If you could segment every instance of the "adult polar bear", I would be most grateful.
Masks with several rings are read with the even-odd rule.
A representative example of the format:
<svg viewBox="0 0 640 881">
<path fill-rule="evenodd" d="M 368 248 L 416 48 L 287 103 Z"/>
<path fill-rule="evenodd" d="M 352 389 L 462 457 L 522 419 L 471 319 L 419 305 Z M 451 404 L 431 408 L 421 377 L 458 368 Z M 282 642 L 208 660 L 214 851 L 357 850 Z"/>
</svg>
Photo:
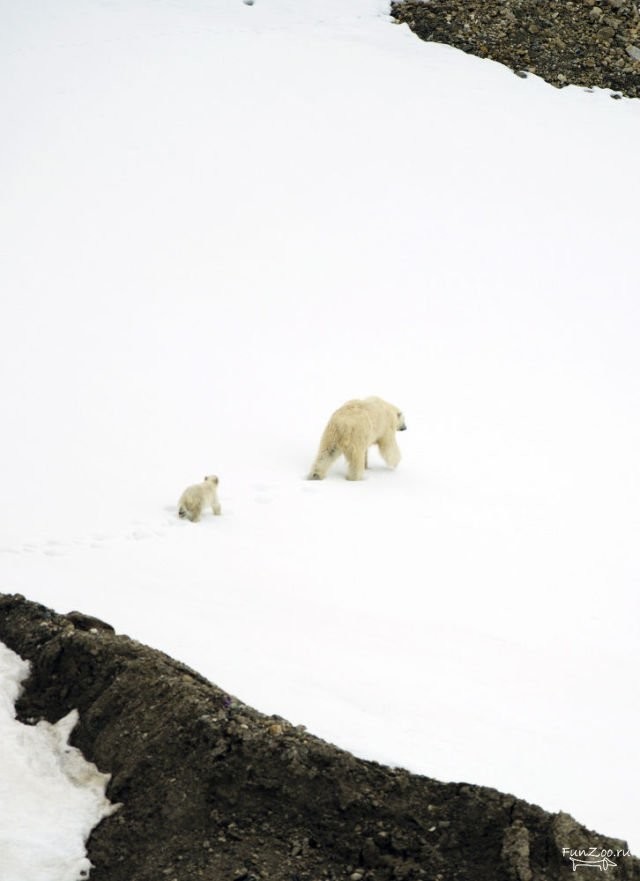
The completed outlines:
<svg viewBox="0 0 640 881">
<path fill-rule="evenodd" d="M 322 480 L 338 457 L 343 453 L 348 463 L 347 480 L 362 480 L 367 464 L 367 451 L 371 445 L 376 444 L 384 460 L 390 467 L 395 468 L 402 457 L 395 438 L 396 432 L 405 430 L 406 426 L 403 414 L 398 408 L 378 397 L 371 398 L 350 400 L 333 413 L 323 433 L 318 453 L 309 475 L 309 479 Z"/>
</svg>

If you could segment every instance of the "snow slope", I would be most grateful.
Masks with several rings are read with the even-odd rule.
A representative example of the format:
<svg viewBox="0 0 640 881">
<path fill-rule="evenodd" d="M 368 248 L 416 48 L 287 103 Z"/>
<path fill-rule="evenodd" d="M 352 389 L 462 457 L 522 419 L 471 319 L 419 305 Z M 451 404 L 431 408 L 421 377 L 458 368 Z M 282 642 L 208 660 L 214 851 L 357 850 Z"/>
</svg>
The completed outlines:
<svg viewBox="0 0 640 881">
<path fill-rule="evenodd" d="M 385 2 L 193 0 L 64 0 L 56 5 L 4 2 L 0 45 L 3 95 L 0 362 L 3 410 L 0 587 L 65 611 L 76 608 L 184 661 L 265 713 L 277 713 L 356 753 L 435 777 L 490 785 L 574 817 L 639 849 L 638 758 L 639 409 L 637 214 L 640 103 L 518 78 L 501 66 L 417 39 L 388 19 Z M 409 429 L 399 437 L 404 459 L 394 473 L 373 454 L 366 482 L 349 484 L 340 463 L 323 483 L 304 481 L 328 415 L 345 400 L 375 393 L 404 409 Z M 174 506 L 184 486 L 218 472 L 223 516 L 191 524 L 177 521 Z"/>
<path fill-rule="evenodd" d="M 68 745 L 68 738 L 79 716 L 75 710 L 53 725 L 42 720 L 35 725 L 23 725 L 15 719 L 14 705 L 21 688 L 21 683 L 28 674 L 28 664 L 0 643 L 0 740 L 2 744 L 0 763 L 0 878 L 4 881 L 72 881 L 89 877 L 91 864 L 85 854 L 84 843 L 95 824 L 115 810 L 104 795 L 109 775 L 100 773 L 94 764 L 85 761 L 80 751 Z"/>
</svg>

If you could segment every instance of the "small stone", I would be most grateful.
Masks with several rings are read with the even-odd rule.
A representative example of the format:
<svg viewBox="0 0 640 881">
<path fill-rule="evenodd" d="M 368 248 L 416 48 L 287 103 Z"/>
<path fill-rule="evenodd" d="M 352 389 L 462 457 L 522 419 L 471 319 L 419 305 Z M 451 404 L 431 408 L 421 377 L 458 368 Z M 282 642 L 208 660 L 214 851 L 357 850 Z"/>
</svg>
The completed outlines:
<svg viewBox="0 0 640 881">
<path fill-rule="evenodd" d="M 361 881 L 361 880 L 364 876 L 362 872 L 356 871 L 350 875 L 350 881 Z"/>
</svg>

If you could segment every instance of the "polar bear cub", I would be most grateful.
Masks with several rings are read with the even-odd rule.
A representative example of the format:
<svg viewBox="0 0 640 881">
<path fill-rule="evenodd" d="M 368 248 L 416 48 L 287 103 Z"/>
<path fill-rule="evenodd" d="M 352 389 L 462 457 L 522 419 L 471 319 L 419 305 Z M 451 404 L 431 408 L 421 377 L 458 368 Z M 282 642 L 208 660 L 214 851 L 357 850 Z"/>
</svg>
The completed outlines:
<svg viewBox="0 0 640 881">
<path fill-rule="evenodd" d="M 350 400 L 332 414 L 322 436 L 318 453 L 309 475 L 309 479 L 322 480 L 339 455 L 344 455 L 348 464 L 347 480 L 362 480 L 367 463 L 367 451 L 370 446 L 376 444 L 383 459 L 390 467 L 395 468 L 399 463 L 401 455 L 395 436 L 397 431 L 405 431 L 406 425 L 403 414 L 398 408 L 378 397 L 371 397 L 364 399 Z"/>
<path fill-rule="evenodd" d="M 187 519 L 193 522 L 198 522 L 205 506 L 210 505 L 214 515 L 221 515 L 221 508 L 217 493 L 219 478 L 215 475 L 205 476 L 202 483 L 189 486 L 182 494 L 178 503 L 178 516 L 182 519 Z"/>
</svg>

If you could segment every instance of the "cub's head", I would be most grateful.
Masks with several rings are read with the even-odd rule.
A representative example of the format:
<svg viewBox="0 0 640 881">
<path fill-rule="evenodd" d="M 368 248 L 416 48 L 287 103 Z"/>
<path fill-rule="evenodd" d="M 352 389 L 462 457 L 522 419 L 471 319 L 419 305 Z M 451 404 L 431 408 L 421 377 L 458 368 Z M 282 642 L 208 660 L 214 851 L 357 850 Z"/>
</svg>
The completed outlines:
<svg viewBox="0 0 640 881">
<path fill-rule="evenodd" d="M 214 484 L 212 485 L 217 485 L 219 481 L 218 477 L 215 475 L 209 475 L 204 477 L 204 482 Z"/>
<path fill-rule="evenodd" d="M 407 428 L 403 413 L 396 409 L 396 431 L 403 431 Z"/>
</svg>

